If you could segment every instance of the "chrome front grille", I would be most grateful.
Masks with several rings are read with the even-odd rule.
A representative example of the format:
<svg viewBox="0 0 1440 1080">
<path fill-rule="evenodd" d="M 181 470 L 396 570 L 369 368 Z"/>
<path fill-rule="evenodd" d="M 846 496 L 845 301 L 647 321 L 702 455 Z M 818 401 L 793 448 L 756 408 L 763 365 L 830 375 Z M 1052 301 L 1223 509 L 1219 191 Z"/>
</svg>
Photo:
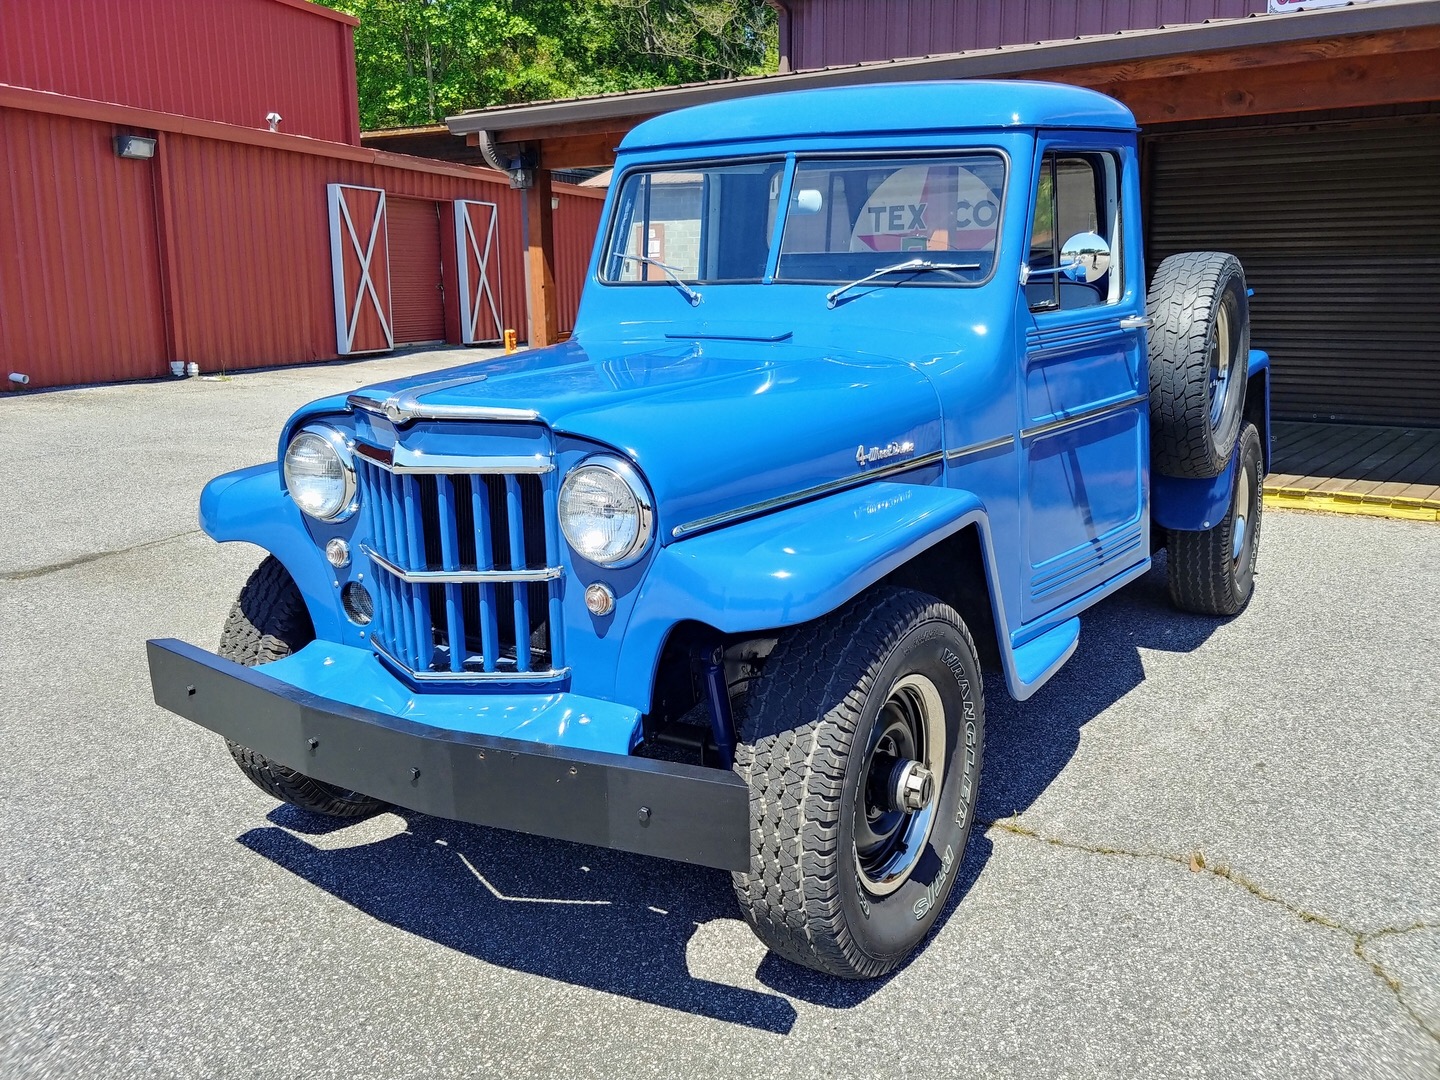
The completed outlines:
<svg viewBox="0 0 1440 1080">
<path fill-rule="evenodd" d="M 559 587 L 560 575 L 554 467 L 545 459 L 425 459 L 425 463 L 361 445 L 355 459 L 360 492 L 362 548 L 374 568 L 375 615 L 370 636 L 378 654 L 421 681 L 547 680 L 564 677 Z"/>
</svg>

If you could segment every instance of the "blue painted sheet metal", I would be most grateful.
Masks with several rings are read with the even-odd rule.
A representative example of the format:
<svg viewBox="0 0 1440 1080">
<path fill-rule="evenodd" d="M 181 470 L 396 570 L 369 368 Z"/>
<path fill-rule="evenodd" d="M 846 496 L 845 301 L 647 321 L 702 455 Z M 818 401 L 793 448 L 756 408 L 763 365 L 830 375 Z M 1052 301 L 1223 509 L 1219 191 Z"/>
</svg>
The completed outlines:
<svg viewBox="0 0 1440 1080">
<path fill-rule="evenodd" d="M 513 738 L 551 745 L 627 755 L 638 742 L 640 713 L 636 708 L 563 692 L 532 693 L 417 692 L 390 673 L 370 650 L 317 640 L 289 657 L 264 666 L 266 675 L 326 699 L 372 710 L 440 729 Z"/>
<path fill-rule="evenodd" d="M 1151 471 L 1152 522 L 1160 527 L 1188 531 L 1202 531 L 1216 526 L 1230 509 L 1237 457 L 1233 457 L 1221 475 L 1211 479 L 1175 478 Z M 1265 397 L 1262 403 L 1247 402 L 1247 415 L 1259 422 L 1262 445 L 1268 462 L 1270 439 L 1270 416 L 1267 379 L 1263 380 Z M 1249 357 L 1248 376 L 1268 374 L 1269 358 L 1264 351 L 1252 350 Z"/>
<path fill-rule="evenodd" d="M 1131 110 L 1105 95 L 1078 87 L 1023 81 L 961 80 L 889 84 L 884 87 L 836 87 L 718 102 L 661 115 L 635 127 L 620 143 L 623 152 L 752 140 L 778 140 L 819 136 L 856 138 L 922 134 L 934 139 L 947 131 L 1045 127 L 1098 128 L 1134 131 L 1137 127 Z"/>
<path fill-rule="evenodd" d="M 225 474 L 209 482 L 201 493 L 199 517 L 201 528 L 216 541 L 247 541 L 272 553 L 283 564 L 305 597 L 317 635 L 340 641 L 362 641 L 357 629 L 346 622 L 340 606 L 338 591 L 332 584 L 333 573 L 323 556 L 324 540 L 317 544 L 299 510 L 284 489 L 279 469 L 273 462 Z"/>
</svg>

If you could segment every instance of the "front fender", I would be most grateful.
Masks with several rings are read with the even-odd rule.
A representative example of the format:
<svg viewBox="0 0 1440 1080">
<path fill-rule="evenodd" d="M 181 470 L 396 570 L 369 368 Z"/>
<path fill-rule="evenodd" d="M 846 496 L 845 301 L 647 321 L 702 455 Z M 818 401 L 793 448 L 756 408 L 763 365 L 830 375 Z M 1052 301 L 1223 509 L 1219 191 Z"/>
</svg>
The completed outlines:
<svg viewBox="0 0 1440 1080">
<path fill-rule="evenodd" d="M 268 463 L 221 475 L 205 485 L 200 499 L 199 524 L 203 531 L 219 542 L 243 541 L 253 544 L 275 556 L 285 567 L 303 595 L 318 637 L 340 641 L 344 624 L 331 570 L 304 523 L 302 513 L 285 491 L 276 464 Z"/>
<path fill-rule="evenodd" d="M 802 624 L 830 612 L 907 561 L 984 515 L 982 503 L 973 493 L 936 486 L 875 483 L 669 545 L 659 553 L 637 599 L 619 656 L 616 687 L 651 687 L 666 634 L 681 620 L 698 620 L 730 635 Z"/>
</svg>

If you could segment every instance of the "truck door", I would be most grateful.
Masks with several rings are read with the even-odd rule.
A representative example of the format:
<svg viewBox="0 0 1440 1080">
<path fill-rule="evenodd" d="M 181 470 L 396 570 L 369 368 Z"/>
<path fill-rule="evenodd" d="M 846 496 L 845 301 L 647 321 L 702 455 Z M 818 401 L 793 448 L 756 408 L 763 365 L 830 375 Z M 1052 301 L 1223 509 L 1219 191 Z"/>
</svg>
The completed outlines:
<svg viewBox="0 0 1440 1080">
<path fill-rule="evenodd" d="M 1022 618 L 1030 621 L 1082 595 L 1150 557 L 1145 481 L 1148 451 L 1143 272 L 1140 262 L 1137 177 L 1134 151 L 1120 151 L 1080 134 L 1041 138 L 1037 150 L 1026 279 L 1021 302 L 1021 325 L 1025 327 L 1020 392 L 1021 479 L 1026 578 L 1022 583 Z M 1099 260 L 1087 281 L 1085 270 L 1063 270 L 1066 240 L 1080 233 L 1097 233 L 1110 247 L 1108 268 Z"/>
</svg>

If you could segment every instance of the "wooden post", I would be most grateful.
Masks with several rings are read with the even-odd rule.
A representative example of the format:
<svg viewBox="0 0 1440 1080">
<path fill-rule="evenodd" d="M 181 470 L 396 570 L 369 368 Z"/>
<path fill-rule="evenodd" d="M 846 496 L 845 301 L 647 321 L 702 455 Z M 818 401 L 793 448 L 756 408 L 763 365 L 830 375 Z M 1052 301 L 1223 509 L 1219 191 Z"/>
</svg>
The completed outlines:
<svg viewBox="0 0 1440 1080">
<path fill-rule="evenodd" d="M 526 191 L 529 231 L 529 246 L 526 254 L 529 301 L 529 344 L 532 348 L 554 344 L 559 338 L 559 328 L 555 274 L 555 253 L 552 200 L 552 177 L 549 169 L 536 168 L 533 185 Z"/>
</svg>

